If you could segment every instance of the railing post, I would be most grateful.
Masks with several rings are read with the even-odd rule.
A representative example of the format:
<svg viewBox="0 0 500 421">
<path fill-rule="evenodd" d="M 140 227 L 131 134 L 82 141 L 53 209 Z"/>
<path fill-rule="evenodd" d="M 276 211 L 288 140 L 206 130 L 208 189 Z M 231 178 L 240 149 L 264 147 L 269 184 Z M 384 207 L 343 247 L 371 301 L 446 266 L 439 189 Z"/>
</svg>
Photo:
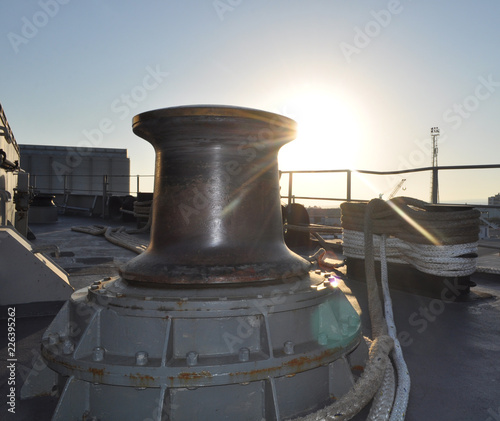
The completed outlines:
<svg viewBox="0 0 500 421">
<path fill-rule="evenodd" d="M 432 192 L 431 203 L 433 204 L 437 204 L 438 202 L 438 167 L 434 166 L 432 169 Z"/>
<path fill-rule="evenodd" d="M 288 206 L 290 206 L 292 202 L 292 193 L 293 177 L 293 173 L 291 172 L 289 173 L 288 188 Z"/>
<path fill-rule="evenodd" d="M 140 188 L 140 176 L 139 174 L 135 177 L 137 177 L 137 181 L 136 196 L 140 195 L 139 194 Z"/>
<path fill-rule="evenodd" d="M 351 170 L 347 170 L 346 174 L 347 176 L 347 186 L 346 199 L 349 203 L 351 200 Z"/>
<path fill-rule="evenodd" d="M 108 183 L 108 177 L 105 173 L 105 175 L 103 175 L 103 186 L 102 205 L 102 218 L 105 218 L 106 216 L 106 202 L 108 191 L 107 193 Z"/>
</svg>

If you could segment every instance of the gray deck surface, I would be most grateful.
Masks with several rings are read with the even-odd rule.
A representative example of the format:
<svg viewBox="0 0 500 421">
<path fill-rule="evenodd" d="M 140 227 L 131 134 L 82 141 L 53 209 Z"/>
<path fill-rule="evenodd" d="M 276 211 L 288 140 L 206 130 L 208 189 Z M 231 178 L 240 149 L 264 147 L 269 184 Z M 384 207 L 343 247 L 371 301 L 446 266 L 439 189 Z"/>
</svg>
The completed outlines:
<svg viewBox="0 0 500 421">
<path fill-rule="evenodd" d="M 500 275 L 476 273 L 471 278 L 477 285 L 467 297 L 458 297 L 451 288 L 445 292 L 447 301 L 396 290 L 391 290 L 397 329 L 402 338 L 403 352 L 410 372 L 412 383 L 409 406 L 406 421 L 434 420 L 439 421 L 455 420 L 500 421 Z M 55 224 L 31 226 L 37 238 L 33 245 L 57 244 L 64 256 L 55 261 L 70 273 L 70 282 L 78 289 L 106 276 L 116 275 L 118 266 L 137 254 L 111 244 L 103 238 L 70 231 L 70 226 L 99 224 L 110 225 L 110 221 L 64 216 Z M 17 402 L 15 415 L 8 413 L 6 405 L 7 384 L 6 337 L 2 332 L 0 346 L 0 357 L 2 361 L 0 368 L 0 419 L 11 420 L 41 421 L 50 420 L 58 399 L 46 397 Z M 16 325 L 16 341 L 17 365 L 16 388 L 18 393 L 39 349 L 41 337 L 53 316 L 18 319 Z M 348 296 L 357 300 L 363 323 L 365 335 L 370 336 L 369 320 L 367 310 L 365 283 L 347 278 L 343 287 Z M 500 269 L 500 258 L 498 250 L 481 247 L 478 265 Z M 363 411 L 355 420 L 365 420 L 367 411 Z M 1 327 L 6 333 L 6 325 L 4 320 Z M 114 226 L 123 224 L 115 221 Z"/>
</svg>

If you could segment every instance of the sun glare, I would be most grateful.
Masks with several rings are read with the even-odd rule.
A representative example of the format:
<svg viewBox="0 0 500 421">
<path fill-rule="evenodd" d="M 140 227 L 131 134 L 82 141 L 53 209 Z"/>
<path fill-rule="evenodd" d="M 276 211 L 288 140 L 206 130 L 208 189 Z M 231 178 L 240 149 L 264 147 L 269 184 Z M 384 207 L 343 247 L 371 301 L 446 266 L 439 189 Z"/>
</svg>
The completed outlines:
<svg viewBox="0 0 500 421">
<path fill-rule="evenodd" d="M 327 94 L 315 92 L 307 92 L 289 101 L 286 105 L 286 115 L 297 121 L 298 125 L 297 139 L 284 147 L 280 153 L 280 168 L 285 169 L 341 169 L 352 168 L 356 163 L 356 157 L 360 151 L 361 133 L 361 126 L 355 111 L 348 102 Z"/>
</svg>

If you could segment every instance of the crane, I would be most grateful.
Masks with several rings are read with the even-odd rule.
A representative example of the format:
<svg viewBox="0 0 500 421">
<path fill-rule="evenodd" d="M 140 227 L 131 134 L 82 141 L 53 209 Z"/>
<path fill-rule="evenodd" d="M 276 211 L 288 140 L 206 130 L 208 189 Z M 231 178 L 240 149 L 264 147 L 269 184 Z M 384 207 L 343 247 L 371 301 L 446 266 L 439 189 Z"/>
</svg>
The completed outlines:
<svg viewBox="0 0 500 421">
<path fill-rule="evenodd" d="M 403 190 L 407 190 L 403 186 L 406 181 L 406 179 L 400 179 L 402 180 L 398 183 L 390 194 L 388 198 L 388 199 L 392 199 L 401 188 L 403 188 Z"/>
<path fill-rule="evenodd" d="M 401 188 L 403 187 L 403 190 L 407 190 L 403 186 L 406 181 L 406 179 L 401 179 L 391 192 L 388 197 L 388 200 L 392 199 Z M 379 193 L 379 198 L 382 199 L 384 195 L 382 192 L 380 195 Z"/>
</svg>

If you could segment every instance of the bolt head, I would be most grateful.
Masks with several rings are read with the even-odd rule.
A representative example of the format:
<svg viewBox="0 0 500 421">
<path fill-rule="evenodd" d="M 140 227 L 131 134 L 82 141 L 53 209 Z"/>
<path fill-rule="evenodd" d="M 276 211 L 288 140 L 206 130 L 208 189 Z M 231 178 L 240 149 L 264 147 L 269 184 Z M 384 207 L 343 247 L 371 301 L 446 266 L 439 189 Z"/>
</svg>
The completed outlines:
<svg viewBox="0 0 500 421">
<path fill-rule="evenodd" d="M 148 362 L 148 353 L 145 351 L 139 351 L 135 354 L 136 364 L 136 365 L 143 366 L 147 364 Z"/>
<path fill-rule="evenodd" d="M 100 362 L 98 361 L 103 361 L 105 354 L 105 349 L 102 347 L 95 347 L 93 350 L 92 355 L 93 361 Z"/>
<path fill-rule="evenodd" d="M 186 362 L 188 366 L 193 366 L 197 365 L 198 361 L 198 353 L 194 351 L 191 351 L 186 354 Z"/>
<path fill-rule="evenodd" d="M 293 355 L 294 353 L 294 343 L 291 341 L 286 341 L 283 348 L 286 355 Z"/>
<path fill-rule="evenodd" d="M 63 354 L 68 355 L 72 354 L 74 351 L 75 346 L 71 339 L 67 338 L 66 338 L 63 343 L 63 345 L 62 350 Z"/>
<path fill-rule="evenodd" d="M 55 345 L 59 343 L 60 341 L 60 337 L 58 333 L 53 332 L 48 334 L 48 341 L 49 345 Z"/>
<path fill-rule="evenodd" d="M 240 362 L 245 362 L 249 361 L 250 357 L 250 352 L 249 348 L 243 347 L 244 348 L 240 348 L 238 357 Z"/>
</svg>

